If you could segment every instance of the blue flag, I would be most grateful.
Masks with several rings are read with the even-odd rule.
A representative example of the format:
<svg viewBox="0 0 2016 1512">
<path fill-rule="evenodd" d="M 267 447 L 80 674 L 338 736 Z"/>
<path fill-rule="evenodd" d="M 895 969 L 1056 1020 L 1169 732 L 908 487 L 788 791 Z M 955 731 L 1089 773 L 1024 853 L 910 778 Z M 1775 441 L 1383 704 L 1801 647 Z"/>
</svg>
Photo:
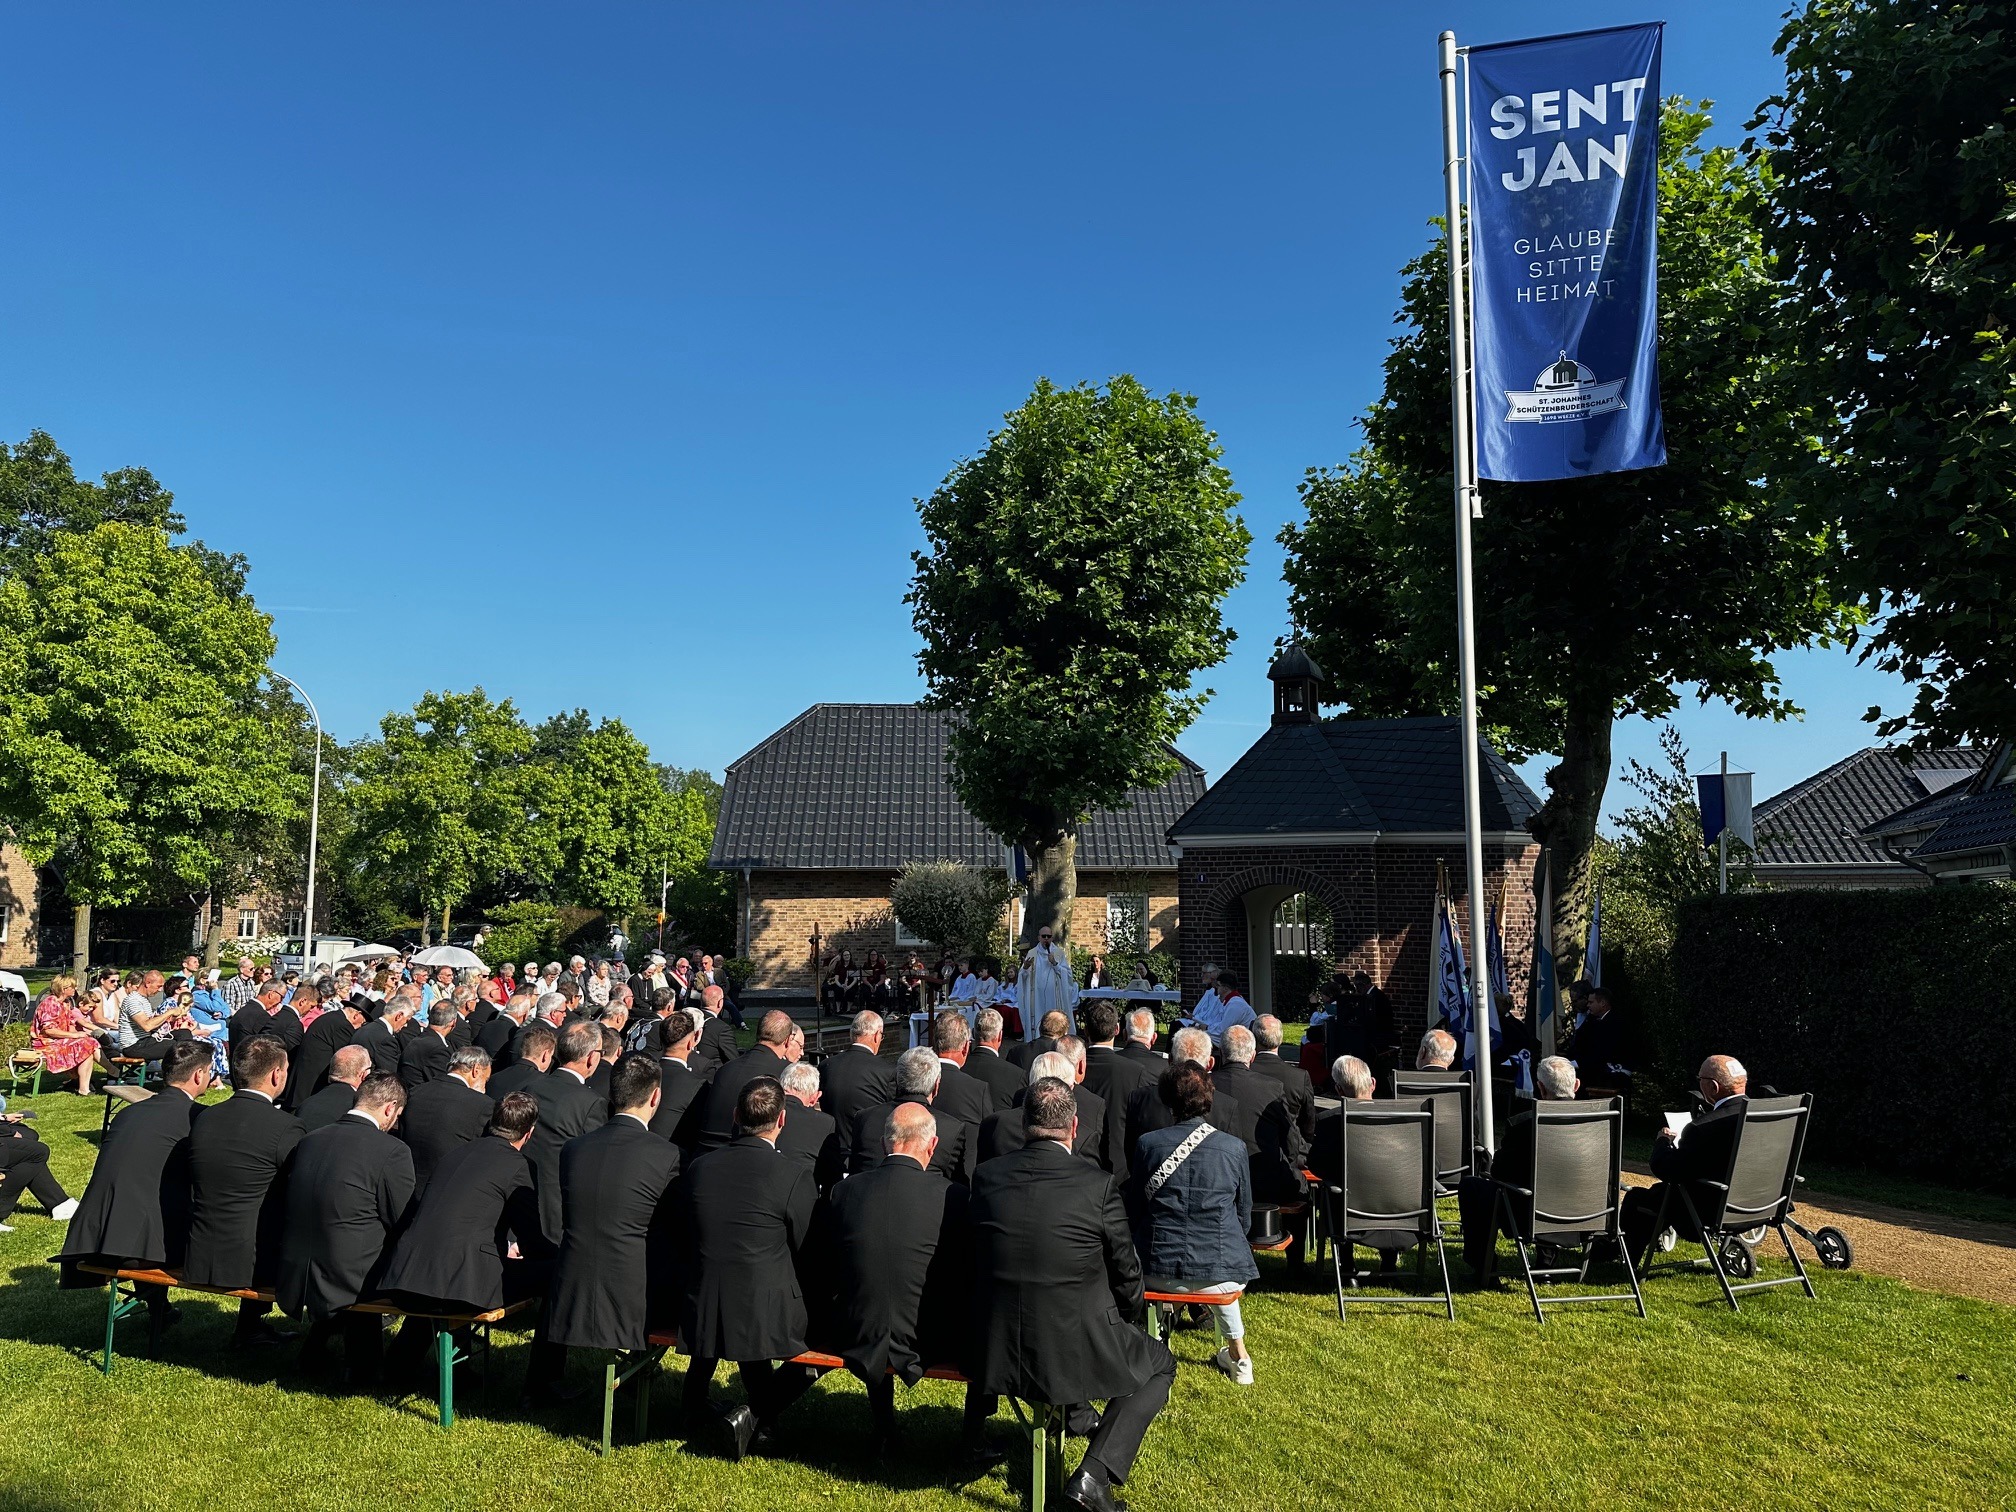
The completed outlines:
<svg viewBox="0 0 2016 1512">
<path fill-rule="evenodd" d="M 1468 49 L 1469 253 L 1473 304 L 1475 409 L 1481 477 L 1514 482 L 1554 480 L 1663 465 L 1666 459 L 1656 357 L 1657 176 L 1662 22 Z"/>
<path fill-rule="evenodd" d="M 1593 987 L 1600 987 L 1602 982 L 1601 901 L 1600 885 L 1594 895 L 1585 951 L 1583 978 Z"/>
<path fill-rule="evenodd" d="M 1455 934 L 1449 908 L 1445 898 L 1438 909 L 1437 948 L 1436 1009 L 1460 1047 L 1467 1043 L 1470 1021 L 1467 967 L 1461 944 Z"/>
</svg>

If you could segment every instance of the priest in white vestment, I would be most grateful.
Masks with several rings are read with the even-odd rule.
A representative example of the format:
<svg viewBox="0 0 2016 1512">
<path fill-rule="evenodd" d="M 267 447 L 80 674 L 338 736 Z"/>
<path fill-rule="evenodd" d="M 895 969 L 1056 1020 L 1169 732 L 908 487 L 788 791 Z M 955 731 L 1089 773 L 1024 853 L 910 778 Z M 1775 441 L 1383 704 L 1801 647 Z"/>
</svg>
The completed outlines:
<svg viewBox="0 0 2016 1512">
<path fill-rule="evenodd" d="M 1021 959 L 1017 997 L 1026 1040 L 1035 1038 L 1043 1017 L 1051 1011 L 1062 1012 L 1075 1028 L 1075 1008 L 1078 998 L 1078 988 L 1072 972 L 1067 948 L 1054 942 L 1054 932 L 1048 927 L 1039 930 L 1037 944 Z"/>
</svg>

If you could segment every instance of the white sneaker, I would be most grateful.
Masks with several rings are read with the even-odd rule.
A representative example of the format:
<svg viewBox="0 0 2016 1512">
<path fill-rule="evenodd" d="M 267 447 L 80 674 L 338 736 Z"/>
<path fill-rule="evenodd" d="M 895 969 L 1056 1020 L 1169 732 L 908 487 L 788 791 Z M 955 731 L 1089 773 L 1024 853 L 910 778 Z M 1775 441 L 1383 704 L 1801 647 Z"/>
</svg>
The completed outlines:
<svg viewBox="0 0 2016 1512">
<path fill-rule="evenodd" d="M 1677 1242 L 1677 1231 L 1670 1226 L 1661 1230 L 1656 1240 L 1656 1248 L 1661 1253 L 1668 1253 L 1675 1249 Z"/>
<path fill-rule="evenodd" d="M 55 1221 L 64 1222 L 73 1217 L 79 1206 L 78 1199 L 70 1198 L 62 1202 L 52 1209 L 49 1216 Z"/>
<path fill-rule="evenodd" d="M 0 1234 L 11 1233 L 15 1231 L 11 1225 L 0 1223 Z"/>
<path fill-rule="evenodd" d="M 1236 1385 L 1249 1386 L 1254 1383 L 1254 1368 L 1251 1356 L 1235 1362 L 1228 1347 L 1219 1349 L 1213 1359 L 1213 1366 L 1228 1376 Z"/>
</svg>

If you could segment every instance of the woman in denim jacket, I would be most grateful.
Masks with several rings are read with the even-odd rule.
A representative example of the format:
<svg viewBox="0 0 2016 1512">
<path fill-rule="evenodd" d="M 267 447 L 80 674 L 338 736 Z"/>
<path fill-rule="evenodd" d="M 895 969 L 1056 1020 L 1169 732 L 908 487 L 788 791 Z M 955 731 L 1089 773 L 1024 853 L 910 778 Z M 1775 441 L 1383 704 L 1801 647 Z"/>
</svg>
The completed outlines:
<svg viewBox="0 0 2016 1512">
<path fill-rule="evenodd" d="M 1246 1145 L 1236 1136 L 1211 1127 L 1206 1118 L 1213 1104 L 1213 1084 L 1200 1066 L 1188 1061 L 1162 1074 L 1157 1091 L 1176 1121 L 1171 1127 L 1142 1135 L 1130 1164 L 1139 1197 L 1134 1210 L 1144 1215 L 1143 1231 L 1136 1237 L 1149 1290 L 1199 1293 L 1238 1292 L 1259 1274 L 1247 1239 L 1253 1200 Z M 1219 1308 L 1226 1344 L 1212 1362 L 1238 1385 L 1253 1384 L 1253 1362 L 1246 1346 L 1239 1304 L 1235 1299 Z"/>
</svg>

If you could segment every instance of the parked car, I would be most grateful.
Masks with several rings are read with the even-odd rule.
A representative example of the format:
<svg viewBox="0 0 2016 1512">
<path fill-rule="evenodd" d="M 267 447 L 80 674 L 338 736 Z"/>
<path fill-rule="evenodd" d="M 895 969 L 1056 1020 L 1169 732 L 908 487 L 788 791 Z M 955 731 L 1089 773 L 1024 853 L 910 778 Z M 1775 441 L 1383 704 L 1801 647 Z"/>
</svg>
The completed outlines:
<svg viewBox="0 0 2016 1512">
<path fill-rule="evenodd" d="M 318 966 L 331 967 L 344 956 L 366 942 L 356 937 L 328 935 L 317 935 L 314 940 L 314 963 Z M 304 938 L 293 937 L 286 940 L 281 951 L 274 958 L 275 971 L 302 970 Z"/>
</svg>

